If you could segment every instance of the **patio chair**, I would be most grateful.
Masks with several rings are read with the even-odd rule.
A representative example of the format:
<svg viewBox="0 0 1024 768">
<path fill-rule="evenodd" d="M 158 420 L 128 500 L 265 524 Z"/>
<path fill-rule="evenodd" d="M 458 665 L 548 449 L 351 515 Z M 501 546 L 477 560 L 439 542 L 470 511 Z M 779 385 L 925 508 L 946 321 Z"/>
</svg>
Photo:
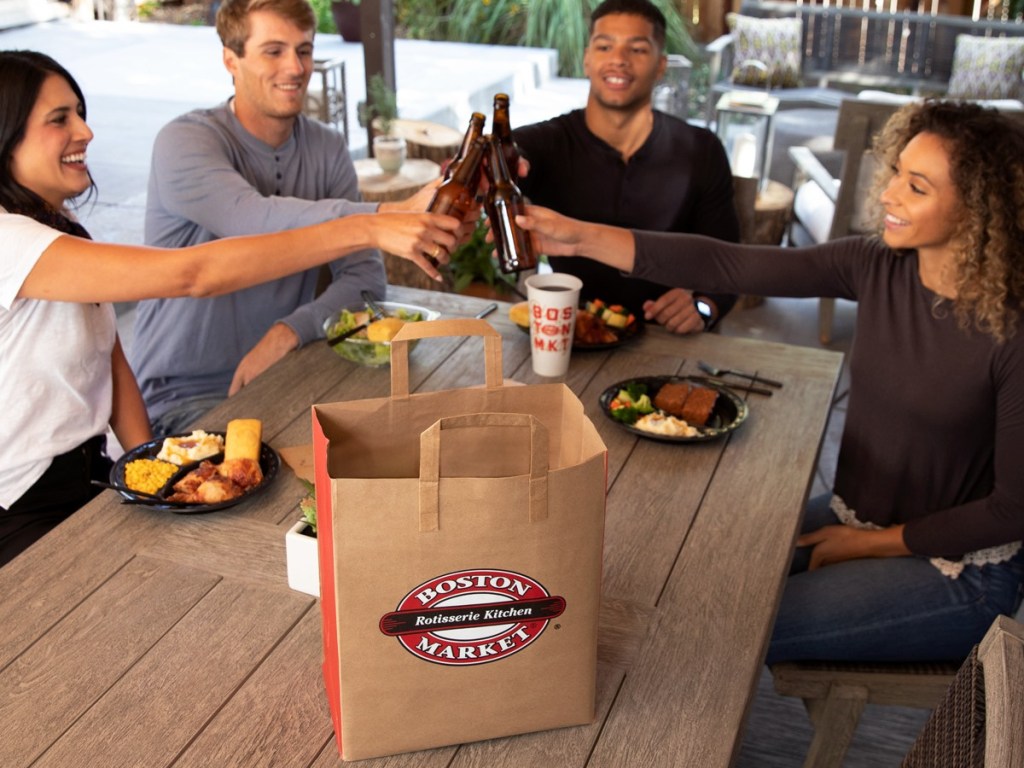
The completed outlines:
<svg viewBox="0 0 1024 768">
<path fill-rule="evenodd" d="M 965 663 L 875 663 L 791 662 L 775 664 L 771 670 L 778 693 L 802 698 L 816 730 L 804 762 L 805 768 L 840 768 L 866 703 L 894 706 L 935 709 L 903 762 L 903 768 L 938 768 L 945 765 L 961 768 L 999 768 L 1024 765 L 1024 734 L 1019 725 L 1024 719 L 1024 626 L 1007 617 L 999 616 Z"/>
<path fill-rule="evenodd" d="M 815 154 L 811 148 L 803 146 L 790 147 L 789 154 L 797 168 L 797 179 L 806 178 L 806 182 L 794 181 L 795 199 L 788 243 L 797 247 L 810 245 L 868 231 L 867 216 L 868 196 L 875 169 L 870 153 L 873 138 L 900 105 L 893 103 L 884 103 L 852 98 L 841 103 L 831 152 L 823 158 Z M 819 299 L 819 338 L 824 345 L 831 340 L 835 298 L 824 297 Z"/>
<path fill-rule="evenodd" d="M 935 708 L 903 762 L 902 768 L 1007 768 L 1024 766 L 1024 625 L 1000 615 L 964 663 L 940 704 Z"/>
</svg>

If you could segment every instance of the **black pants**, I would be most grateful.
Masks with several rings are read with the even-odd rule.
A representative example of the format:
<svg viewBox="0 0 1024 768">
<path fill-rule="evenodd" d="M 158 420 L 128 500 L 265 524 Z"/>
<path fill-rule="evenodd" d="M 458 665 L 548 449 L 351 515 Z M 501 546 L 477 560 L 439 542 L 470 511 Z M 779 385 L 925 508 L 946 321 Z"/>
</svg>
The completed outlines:
<svg viewBox="0 0 1024 768">
<path fill-rule="evenodd" d="M 7 563 L 103 490 L 90 484 L 91 479 L 108 480 L 112 463 L 106 455 L 106 437 L 101 435 L 93 438 L 68 452 L 56 457 L 43 475 L 8 509 L 0 508 L 0 566 Z"/>
</svg>

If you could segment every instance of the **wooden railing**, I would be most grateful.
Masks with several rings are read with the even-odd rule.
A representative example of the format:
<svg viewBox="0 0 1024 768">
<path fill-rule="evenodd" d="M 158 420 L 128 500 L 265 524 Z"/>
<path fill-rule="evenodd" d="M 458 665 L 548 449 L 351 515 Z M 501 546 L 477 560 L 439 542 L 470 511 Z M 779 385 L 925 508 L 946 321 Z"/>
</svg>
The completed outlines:
<svg viewBox="0 0 1024 768">
<path fill-rule="evenodd" d="M 925 12 L 887 12 L 832 5 L 825 6 L 776 0 L 749 0 L 740 7 L 743 15 L 767 17 L 799 17 L 802 21 L 802 79 L 807 86 L 898 89 L 918 93 L 944 93 L 951 74 L 957 35 L 964 34 L 993 37 L 1024 36 L 1024 22 L 1008 20 L 973 20 L 967 17 Z M 712 83 L 727 77 L 732 67 L 729 40 L 727 35 L 707 47 L 719 59 L 712 61 Z"/>
</svg>

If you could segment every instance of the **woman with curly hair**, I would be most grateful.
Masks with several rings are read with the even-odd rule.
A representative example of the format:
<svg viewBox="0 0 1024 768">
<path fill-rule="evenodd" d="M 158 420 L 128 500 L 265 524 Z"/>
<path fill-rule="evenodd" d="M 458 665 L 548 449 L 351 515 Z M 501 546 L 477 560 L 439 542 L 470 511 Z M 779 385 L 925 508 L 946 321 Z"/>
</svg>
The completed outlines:
<svg viewBox="0 0 1024 768">
<path fill-rule="evenodd" d="M 880 159 L 878 236 L 846 238 L 803 249 L 738 246 L 695 236 L 639 232 L 574 221 L 536 207 L 521 219 L 543 252 L 564 255 L 586 254 L 636 277 L 711 291 L 797 297 L 839 297 L 857 301 L 856 338 L 850 360 L 851 391 L 832 495 L 810 501 L 767 656 L 768 663 L 802 659 L 883 661 L 963 659 L 999 613 L 1011 614 L 1019 607 L 1024 571 L 1024 356 L 1021 310 L 1024 296 L 1024 129 L 1017 121 L 975 105 L 930 101 L 906 107 L 894 116 L 875 144 Z"/>
</svg>

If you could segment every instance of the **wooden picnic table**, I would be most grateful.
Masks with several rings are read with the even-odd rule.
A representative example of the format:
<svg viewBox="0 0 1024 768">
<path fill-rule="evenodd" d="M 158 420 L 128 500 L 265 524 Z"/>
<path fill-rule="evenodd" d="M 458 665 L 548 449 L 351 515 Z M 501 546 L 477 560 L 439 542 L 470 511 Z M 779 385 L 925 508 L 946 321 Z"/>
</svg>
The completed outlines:
<svg viewBox="0 0 1024 768">
<path fill-rule="evenodd" d="M 735 757 L 760 670 L 804 502 L 808 494 L 842 360 L 836 352 L 710 334 L 681 338 L 651 328 L 620 349 L 574 354 L 566 382 L 581 398 L 608 446 L 608 491 L 596 717 L 593 724 L 367 761 L 362 766 L 458 766 L 728 766 Z M 298 518 L 303 486 L 286 467 L 265 491 L 226 511 L 184 516 L 123 503 L 115 492 L 105 492 L 0 571 L 0 766 L 338 766 L 338 756 L 321 675 L 321 620 L 318 600 L 287 587 L 284 535 Z M 598 411 L 598 394 L 617 381 L 640 375 L 695 374 L 697 359 L 760 373 L 785 383 L 772 398 L 749 394 L 750 418 L 721 441 L 681 445 L 636 438 Z M 354 366 L 318 342 L 297 350 L 200 421 L 205 429 L 223 429 L 230 417 L 262 418 L 265 440 L 277 449 L 311 442 L 310 404 L 389 395 L 389 370 Z M 483 383 L 480 339 L 423 340 L 410 357 L 410 386 L 427 391 Z M 527 335 L 509 323 L 506 304 L 488 319 L 504 334 L 504 376 L 533 384 Z M 437 308 L 446 316 L 472 316 L 487 302 L 452 294 L 393 287 L 390 298 Z"/>
</svg>

